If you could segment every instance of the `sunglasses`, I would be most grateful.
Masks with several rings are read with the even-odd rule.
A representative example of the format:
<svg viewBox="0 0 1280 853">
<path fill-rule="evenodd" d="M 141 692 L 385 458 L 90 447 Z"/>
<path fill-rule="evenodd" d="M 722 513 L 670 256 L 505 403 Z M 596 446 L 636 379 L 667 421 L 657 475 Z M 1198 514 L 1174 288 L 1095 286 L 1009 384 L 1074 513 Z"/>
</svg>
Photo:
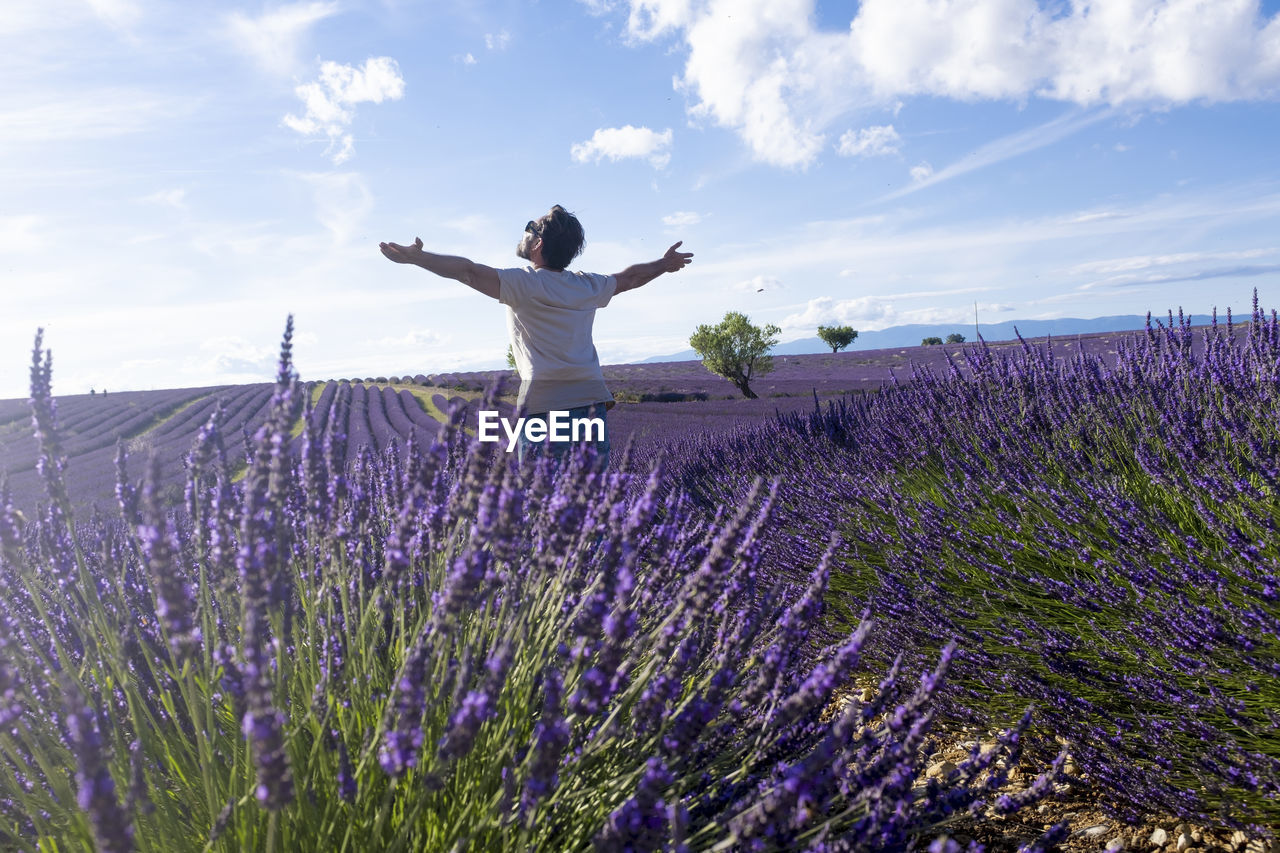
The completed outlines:
<svg viewBox="0 0 1280 853">
<path fill-rule="evenodd" d="M 541 228 L 537 225 L 536 221 L 530 220 L 526 225 L 524 231 L 531 233 L 539 237 L 541 236 Z"/>
</svg>

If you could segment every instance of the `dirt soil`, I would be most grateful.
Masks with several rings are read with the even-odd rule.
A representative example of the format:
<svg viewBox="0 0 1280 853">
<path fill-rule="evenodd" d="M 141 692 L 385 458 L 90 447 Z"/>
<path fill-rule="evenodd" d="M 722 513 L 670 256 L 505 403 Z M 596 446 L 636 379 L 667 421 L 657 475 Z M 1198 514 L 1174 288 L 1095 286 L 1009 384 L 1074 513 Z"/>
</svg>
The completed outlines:
<svg viewBox="0 0 1280 853">
<path fill-rule="evenodd" d="M 1054 793 L 1008 817 L 989 813 L 977 816 L 962 815 L 949 825 L 948 836 L 966 847 L 973 839 L 985 845 L 987 853 L 1011 853 L 1039 838 L 1047 828 L 1065 820 L 1071 832 L 1066 841 L 1055 849 L 1066 851 L 1128 851 L 1142 853 L 1179 853 L 1185 849 L 1194 853 L 1280 853 L 1278 843 L 1219 826 L 1193 824 L 1169 815 L 1152 814 L 1136 825 L 1129 825 L 1107 815 L 1100 809 L 1101 793 L 1089 782 L 1087 772 L 1078 772 L 1068 763 L 1068 772 L 1079 781 L 1055 785 Z M 983 751 L 995 746 L 996 732 L 983 733 L 960 727 L 951 729 L 935 727 L 931 734 L 934 752 L 921 756 L 921 767 L 939 773 L 951 770 L 944 762 L 957 765 L 969 756 L 972 743 L 979 742 Z M 1024 758 L 1023 766 L 1012 771 L 1005 792 L 1012 794 L 1026 789 L 1046 767 L 1028 766 Z M 849 701 L 866 701 L 874 687 L 858 685 L 837 693 L 827 711 L 832 716 Z"/>
</svg>

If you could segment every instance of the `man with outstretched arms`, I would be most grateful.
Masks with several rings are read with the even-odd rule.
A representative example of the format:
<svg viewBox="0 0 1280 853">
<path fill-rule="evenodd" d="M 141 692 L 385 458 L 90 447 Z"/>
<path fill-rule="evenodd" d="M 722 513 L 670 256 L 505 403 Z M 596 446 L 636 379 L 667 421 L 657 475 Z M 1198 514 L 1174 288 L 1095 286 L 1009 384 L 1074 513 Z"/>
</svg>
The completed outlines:
<svg viewBox="0 0 1280 853">
<path fill-rule="evenodd" d="M 585 242 L 584 229 L 573 214 L 556 204 L 546 215 L 528 222 L 515 254 L 531 263 L 524 268 L 496 269 L 464 258 L 425 252 L 420 238 L 408 246 L 381 242 L 380 251 L 393 262 L 417 265 L 440 276 L 457 280 L 506 305 L 509 334 L 521 381 L 518 408 L 527 414 L 519 429 L 520 460 L 549 446 L 559 456 L 572 445 L 572 437 L 581 433 L 596 446 L 601 466 L 608 465 L 609 443 L 606 412 L 615 402 L 605 383 L 592 337 L 595 310 L 607 306 L 614 295 L 645 285 L 663 273 L 680 271 L 692 261 L 693 253 L 679 252 L 679 241 L 658 260 L 634 265 L 614 275 L 568 271 L 565 267 L 582 252 Z M 579 423 L 598 420 L 598 429 L 577 430 Z"/>
</svg>

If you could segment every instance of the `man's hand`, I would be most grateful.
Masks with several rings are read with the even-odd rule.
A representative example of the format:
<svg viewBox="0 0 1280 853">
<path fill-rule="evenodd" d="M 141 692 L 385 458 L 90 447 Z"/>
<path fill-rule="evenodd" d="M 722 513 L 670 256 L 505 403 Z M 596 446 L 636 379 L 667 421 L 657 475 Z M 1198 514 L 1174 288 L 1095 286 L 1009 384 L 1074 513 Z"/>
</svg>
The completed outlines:
<svg viewBox="0 0 1280 853">
<path fill-rule="evenodd" d="M 620 293 L 640 287 L 664 273 L 670 273 L 679 271 L 692 262 L 693 254 L 688 252 L 677 252 L 683 241 L 679 241 L 668 249 L 662 258 L 651 262 L 634 265 L 615 275 L 617 282 L 615 293 Z"/>
<path fill-rule="evenodd" d="M 676 251 L 682 244 L 681 240 L 668 249 L 661 260 L 664 272 L 677 272 L 687 265 L 692 262 L 693 253 Z"/>
<path fill-rule="evenodd" d="M 379 244 L 382 252 L 387 258 L 397 263 L 418 264 L 424 259 L 423 244 L 420 238 L 415 237 L 414 245 L 408 246 L 402 246 L 398 244 L 383 242 Z"/>
<path fill-rule="evenodd" d="M 403 246 L 393 243 L 380 243 L 379 247 L 385 257 L 397 263 L 415 265 L 441 276 L 459 281 L 494 299 L 500 299 L 500 282 L 497 270 L 462 257 L 441 255 L 425 252 L 420 238 L 415 238 L 413 245 Z"/>
</svg>

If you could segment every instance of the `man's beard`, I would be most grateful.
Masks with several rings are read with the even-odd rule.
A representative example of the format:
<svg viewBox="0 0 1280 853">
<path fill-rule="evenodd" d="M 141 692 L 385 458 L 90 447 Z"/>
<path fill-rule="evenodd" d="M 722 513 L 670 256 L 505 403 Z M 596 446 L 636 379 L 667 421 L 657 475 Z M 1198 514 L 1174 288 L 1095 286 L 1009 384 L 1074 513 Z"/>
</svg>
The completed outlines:
<svg viewBox="0 0 1280 853">
<path fill-rule="evenodd" d="M 535 238 L 532 234 L 526 233 L 517 246 L 516 253 L 517 257 L 527 260 L 531 260 L 530 255 L 530 250 L 532 243 Z"/>
</svg>

